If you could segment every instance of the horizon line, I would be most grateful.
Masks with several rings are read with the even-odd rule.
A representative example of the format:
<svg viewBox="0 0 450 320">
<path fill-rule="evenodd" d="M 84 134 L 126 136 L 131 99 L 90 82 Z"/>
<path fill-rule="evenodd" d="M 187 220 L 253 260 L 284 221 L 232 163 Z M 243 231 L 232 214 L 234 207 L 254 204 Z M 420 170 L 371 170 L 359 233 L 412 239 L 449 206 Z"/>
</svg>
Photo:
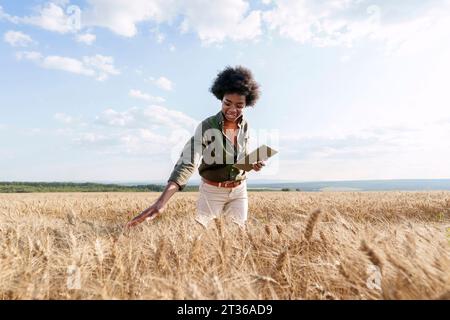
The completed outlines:
<svg viewBox="0 0 450 320">
<path fill-rule="evenodd" d="M 363 179 L 341 180 L 286 180 L 282 179 L 276 180 L 265 179 L 255 180 L 250 182 L 248 181 L 249 184 L 265 184 L 269 183 L 273 184 L 280 183 L 320 183 L 347 182 L 360 182 L 383 181 L 435 181 L 450 180 L 450 178 L 391 178 L 387 179 Z M 144 184 L 152 184 L 163 185 L 168 182 L 161 180 L 137 181 L 127 180 L 0 180 L 0 183 L 86 183 L 109 184 Z M 189 181 L 186 185 L 198 184 L 201 179 Z"/>
</svg>

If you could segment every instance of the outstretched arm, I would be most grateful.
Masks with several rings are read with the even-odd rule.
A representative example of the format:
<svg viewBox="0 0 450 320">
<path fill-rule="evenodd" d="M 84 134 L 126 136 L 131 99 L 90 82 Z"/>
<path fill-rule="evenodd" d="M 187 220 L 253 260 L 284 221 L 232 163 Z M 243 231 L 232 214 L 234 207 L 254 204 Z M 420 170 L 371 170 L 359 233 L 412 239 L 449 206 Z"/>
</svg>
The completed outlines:
<svg viewBox="0 0 450 320">
<path fill-rule="evenodd" d="M 200 124 L 197 128 L 193 137 L 186 143 L 182 153 L 169 178 L 168 183 L 159 198 L 149 207 L 129 222 L 127 223 L 126 228 L 129 228 L 135 226 L 148 219 L 153 219 L 163 212 L 168 201 L 177 191 L 182 190 L 193 173 L 199 162 L 202 155 L 204 145 L 203 144 L 203 140 L 202 125 Z"/>
<path fill-rule="evenodd" d="M 166 205 L 170 198 L 179 190 L 179 186 L 174 182 L 169 182 L 166 186 L 164 190 L 158 199 L 151 206 L 146 209 L 141 213 L 126 224 L 126 228 L 134 227 L 135 226 L 148 219 L 152 220 L 164 211 Z"/>
</svg>

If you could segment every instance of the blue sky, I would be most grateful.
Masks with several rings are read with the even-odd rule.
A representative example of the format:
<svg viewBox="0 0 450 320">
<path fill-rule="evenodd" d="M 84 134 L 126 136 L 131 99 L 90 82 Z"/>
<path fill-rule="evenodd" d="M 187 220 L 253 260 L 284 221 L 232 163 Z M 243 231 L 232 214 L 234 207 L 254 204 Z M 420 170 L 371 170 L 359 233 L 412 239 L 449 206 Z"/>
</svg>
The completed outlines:
<svg viewBox="0 0 450 320">
<path fill-rule="evenodd" d="M 145 0 L 29 1 L 0 1 L 0 180 L 41 181 L 93 180 L 124 181 L 166 181 L 183 145 L 199 121 L 219 111 L 221 103 L 207 91 L 215 75 L 226 66 L 243 65 L 251 69 L 262 88 L 262 97 L 254 108 L 248 108 L 245 113 L 252 129 L 252 146 L 266 143 L 281 151 L 261 173 L 250 173 L 251 180 L 330 180 L 428 178 L 450 178 L 450 115 L 448 86 L 450 74 L 450 1 L 286 0 L 282 1 L 204 0 L 178 1 Z"/>
</svg>

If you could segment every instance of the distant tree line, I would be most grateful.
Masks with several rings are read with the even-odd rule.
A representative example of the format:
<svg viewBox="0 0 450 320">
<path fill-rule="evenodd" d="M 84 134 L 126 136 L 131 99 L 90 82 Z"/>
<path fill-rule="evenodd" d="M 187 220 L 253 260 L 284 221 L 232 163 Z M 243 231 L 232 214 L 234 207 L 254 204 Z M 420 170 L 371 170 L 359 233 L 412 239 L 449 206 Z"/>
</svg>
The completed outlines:
<svg viewBox="0 0 450 320">
<path fill-rule="evenodd" d="M 55 182 L 54 182 L 0 182 L 0 193 L 24 193 L 47 192 L 161 192 L 166 186 L 153 184 L 132 186 L 125 186 L 114 184 L 86 183 Z M 182 191 L 197 191 L 199 187 L 195 186 L 188 186 Z"/>
</svg>

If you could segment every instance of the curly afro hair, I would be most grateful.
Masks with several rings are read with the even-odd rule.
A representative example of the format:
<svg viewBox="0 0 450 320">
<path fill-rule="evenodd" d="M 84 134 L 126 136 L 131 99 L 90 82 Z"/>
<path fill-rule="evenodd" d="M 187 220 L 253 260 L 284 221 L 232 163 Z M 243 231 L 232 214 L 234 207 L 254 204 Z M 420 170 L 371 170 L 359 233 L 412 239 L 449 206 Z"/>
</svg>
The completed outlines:
<svg viewBox="0 0 450 320">
<path fill-rule="evenodd" d="M 222 100 L 225 94 L 231 94 L 235 93 L 246 97 L 246 106 L 254 106 L 260 95 L 260 86 L 253 78 L 253 76 L 250 70 L 242 66 L 238 66 L 234 68 L 227 66 L 224 70 L 219 73 L 214 81 L 210 91 L 217 99 Z"/>
</svg>

